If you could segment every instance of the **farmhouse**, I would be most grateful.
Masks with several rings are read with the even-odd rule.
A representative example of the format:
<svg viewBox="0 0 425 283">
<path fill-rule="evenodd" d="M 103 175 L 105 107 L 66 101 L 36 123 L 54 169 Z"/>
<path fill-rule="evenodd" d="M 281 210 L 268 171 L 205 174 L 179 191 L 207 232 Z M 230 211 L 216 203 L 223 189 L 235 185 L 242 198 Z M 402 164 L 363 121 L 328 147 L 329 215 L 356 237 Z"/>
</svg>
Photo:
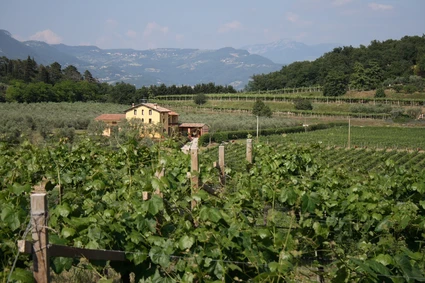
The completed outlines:
<svg viewBox="0 0 425 283">
<path fill-rule="evenodd" d="M 172 134 L 179 133 L 189 137 L 189 138 L 198 137 L 208 132 L 209 126 L 203 123 L 179 123 L 179 114 L 169 109 L 162 107 L 155 103 L 148 103 L 132 104 L 131 107 L 124 111 L 124 114 L 102 114 L 94 119 L 98 121 L 102 121 L 106 123 L 106 127 L 102 135 L 111 136 L 111 129 L 119 124 L 120 121 L 125 120 L 130 121 L 133 119 L 137 119 L 146 125 L 159 126 L 160 130 L 161 131 L 154 134 L 155 137 L 160 137 L 163 133 Z"/>
<path fill-rule="evenodd" d="M 155 103 L 141 103 L 136 105 L 132 104 L 132 107 L 124 111 L 125 113 L 125 117 L 128 121 L 132 119 L 139 119 L 142 123 L 154 125 L 160 125 L 163 133 L 171 134 L 177 132 L 178 128 L 178 114 L 166 108 L 159 106 Z"/>
</svg>

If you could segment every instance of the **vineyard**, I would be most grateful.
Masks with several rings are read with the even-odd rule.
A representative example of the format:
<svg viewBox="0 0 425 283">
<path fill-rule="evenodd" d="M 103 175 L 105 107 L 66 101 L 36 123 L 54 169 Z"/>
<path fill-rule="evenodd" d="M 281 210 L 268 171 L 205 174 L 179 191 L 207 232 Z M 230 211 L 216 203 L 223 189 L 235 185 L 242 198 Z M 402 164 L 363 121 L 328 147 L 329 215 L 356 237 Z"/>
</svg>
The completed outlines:
<svg viewBox="0 0 425 283">
<path fill-rule="evenodd" d="M 24 238 L 29 240 L 28 225 L 30 218 L 29 195 L 32 187 L 45 178 L 51 182 L 47 188 L 49 207 L 48 229 L 51 243 L 83 248 L 117 250 L 124 251 L 128 261 L 123 263 L 99 261 L 89 261 L 57 257 L 51 261 L 52 272 L 61 275 L 76 268 L 93 270 L 93 281 L 115 282 L 108 270 L 114 269 L 124 282 L 256 282 L 404 282 L 425 282 L 425 248 L 423 244 L 425 229 L 425 177 L 413 168 L 408 168 L 409 157 L 417 164 L 423 164 L 423 155 L 407 155 L 396 152 L 357 150 L 333 150 L 335 155 L 326 160 L 318 146 L 288 145 L 275 146 L 259 143 L 254 146 L 254 161 L 250 165 L 244 158 L 245 145 L 235 143 L 226 145 L 226 184 L 219 182 L 219 172 L 211 163 L 217 159 L 217 149 L 200 150 L 200 189 L 195 188 L 186 174 L 190 171 L 190 156 L 186 155 L 170 140 L 149 147 L 130 140 L 112 147 L 103 141 L 85 138 L 72 144 L 65 140 L 51 145 L 35 146 L 25 142 L 18 146 L 0 145 L 0 192 L 1 218 L 0 229 L 2 269 L 0 276 L 3 283 L 10 274 L 13 281 L 31 282 L 31 260 L 27 255 L 17 254 L 16 241 Z M 339 158 L 349 166 L 359 158 L 374 165 L 377 170 L 348 170 L 343 166 L 335 167 Z M 150 192 L 150 199 L 143 200 L 143 192 Z M 366 158 L 380 153 L 380 157 L 370 161 Z M 163 178 L 157 175 L 158 170 L 164 170 Z M 160 190 L 162 197 L 151 193 Z"/>
</svg>

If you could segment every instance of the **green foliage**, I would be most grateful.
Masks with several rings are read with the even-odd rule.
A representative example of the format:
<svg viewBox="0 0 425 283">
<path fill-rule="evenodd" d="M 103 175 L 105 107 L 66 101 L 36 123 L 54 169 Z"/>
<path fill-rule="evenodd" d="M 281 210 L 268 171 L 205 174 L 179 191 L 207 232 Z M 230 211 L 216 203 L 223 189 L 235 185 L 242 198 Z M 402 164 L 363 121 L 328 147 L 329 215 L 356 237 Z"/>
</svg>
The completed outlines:
<svg viewBox="0 0 425 283">
<path fill-rule="evenodd" d="M 2 208 L 0 226 L 0 233 L 3 270 L 9 269 L 16 254 L 16 240 L 21 238 L 29 220 L 29 194 L 31 187 L 45 177 L 53 183 L 48 188 L 50 237 L 52 242 L 70 246 L 127 251 L 127 263 L 111 262 L 111 266 L 124 277 L 133 271 L 135 282 L 186 281 L 194 280 L 229 281 L 293 282 L 310 280 L 315 274 L 305 269 L 324 265 L 326 281 L 353 282 L 368 280 L 372 282 L 393 278 L 414 278 L 418 281 L 425 279 L 424 247 L 417 240 L 422 238 L 425 208 L 422 196 L 425 192 L 423 175 L 397 167 L 390 161 L 381 162 L 384 173 L 380 174 L 356 172 L 330 168 L 312 155 L 313 150 L 324 151 L 320 148 L 285 145 L 276 150 L 275 146 L 259 143 L 254 146 L 254 163 L 239 171 L 227 170 L 228 178 L 225 187 L 220 188 L 220 194 L 211 195 L 202 190 L 192 194 L 191 182 L 187 175 L 190 170 L 190 156 L 176 150 L 155 145 L 149 147 L 130 140 L 112 149 L 99 141 L 84 139 L 71 145 L 66 141 L 40 147 L 25 143 L 12 148 L 0 143 L 0 203 Z M 201 181 L 218 180 L 218 171 L 206 163 L 201 163 L 199 176 Z M 23 273 L 31 264 L 29 257 L 22 254 L 18 259 L 17 281 Z M 56 258 L 52 267 L 56 273 L 70 268 L 71 261 Z M 163 167 L 166 173 L 160 179 L 154 174 Z M 310 261 L 316 251 L 321 252 L 317 262 Z M 104 268 L 105 263 L 91 262 L 92 267 Z M 145 202 L 142 197 L 144 191 L 151 195 Z M 191 201 L 196 200 L 197 206 L 191 210 Z M 59 182 L 63 191 L 59 202 Z M 159 189 L 163 198 L 152 193 Z"/>
<path fill-rule="evenodd" d="M 323 87 L 323 95 L 326 96 L 340 96 L 345 94 L 348 88 L 347 79 L 344 73 L 340 72 L 333 72 L 329 73 L 325 80 Z"/>
<path fill-rule="evenodd" d="M 358 104 L 350 106 L 350 112 L 355 113 L 389 113 L 391 112 L 393 108 L 389 105 L 382 104 L 372 105 L 367 105 Z"/>
<path fill-rule="evenodd" d="M 252 136 L 256 136 L 256 130 L 238 130 L 240 131 L 235 131 L 219 132 L 207 134 L 200 137 L 198 141 L 199 144 L 204 146 L 208 144 L 210 140 L 213 142 L 220 143 L 226 141 L 237 139 L 243 139 L 250 135 Z M 293 127 L 287 127 L 275 129 L 262 129 L 258 132 L 260 136 L 267 136 L 279 134 L 285 134 L 294 133 L 305 132 L 305 128 L 301 126 L 295 126 Z M 308 130 L 311 131 L 325 129 L 337 126 L 345 125 L 347 123 L 330 123 L 328 124 L 317 124 L 309 126 Z"/>
<path fill-rule="evenodd" d="M 255 103 L 254 104 L 253 109 L 252 111 L 253 115 L 259 116 L 270 117 L 272 116 L 272 112 L 269 106 L 265 105 L 265 103 L 261 100 L 257 99 Z"/>
<path fill-rule="evenodd" d="M 201 93 L 200 93 L 196 95 L 195 95 L 193 99 L 195 104 L 200 105 L 202 105 L 206 103 L 207 101 L 207 96 L 205 94 Z"/>
<path fill-rule="evenodd" d="M 382 88 L 378 88 L 375 93 L 374 97 L 378 98 L 382 98 L 386 97 L 385 90 Z"/>
<path fill-rule="evenodd" d="M 407 85 L 405 85 L 404 88 L 403 88 L 406 93 L 411 94 L 412 94 L 417 91 L 417 87 L 415 85 L 409 84 Z"/>
<path fill-rule="evenodd" d="M 313 107 L 311 101 L 307 99 L 298 99 L 294 100 L 295 109 L 300 110 L 313 110 Z"/>
<path fill-rule="evenodd" d="M 397 85 L 393 85 L 392 88 L 397 92 L 395 93 L 399 93 L 403 90 L 403 86 L 399 84 L 395 84 Z"/>
<path fill-rule="evenodd" d="M 407 77 L 414 75 L 424 77 L 425 73 L 425 38 L 422 36 L 406 36 L 398 40 L 390 39 L 382 42 L 374 40 L 367 46 L 362 45 L 357 48 L 350 46 L 338 47 L 313 61 L 297 62 L 284 66 L 280 71 L 274 72 L 268 74 L 254 75 L 246 87 L 246 91 L 266 91 L 291 87 L 297 87 L 319 85 L 324 86 L 329 75 L 334 72 L 339 73 L 344 73 L 349 79 L 350 87 L 359 90 L 368 90 L 377 88 L 384 80 L 400 77 Z"/>
</svg>

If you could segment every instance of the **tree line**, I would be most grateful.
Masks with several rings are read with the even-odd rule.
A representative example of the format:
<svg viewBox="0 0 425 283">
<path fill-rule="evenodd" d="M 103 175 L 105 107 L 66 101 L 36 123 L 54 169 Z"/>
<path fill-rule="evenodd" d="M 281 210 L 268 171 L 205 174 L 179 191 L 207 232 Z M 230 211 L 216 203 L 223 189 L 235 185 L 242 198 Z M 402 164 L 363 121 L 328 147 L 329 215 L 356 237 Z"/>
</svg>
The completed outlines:
<svg viewBox="0 0 425 283">
<path fill-rule="evenodd" d="M 56 62 L 46 66 L 39 64 L 32 58 L 28 57 L 26 60 L 15 59 L 9 59 L 5 57 L 0 57 L 0 102 L 17 102 L 21 103 L 44 102 L 68 102 L 87 101 L 106 102 L 124 104 L 138 103 L 140 101 L 160 95 L 194 94 L 203 93 L 236 93 L 237 91 L 231 86 L 216 85 L 212 82 L 208 83 L 197 84 L 194 86 L 183 85 L 179 86 L 174 85 L 166 86 L 165 84 L 146 86 L 137 89 L 134 85 L 123 82 L 118 82 L 113 85 L 105 82 L 101 82 L 97 79 L 93 77 L 89 70 L 85 70 L 82 75 L 75 66 L 69 65 L 64 68 Z"/>
<path fill-rule="evenodd" d="M 335 96 L 345 93 L 348 89 L 369 90 L 395 85 L 406 84 L 413 86 L 409 91 L 422 90 L 424 86 L 425 68 L 425 35 L 420 36 L 406 36 L 398 40 L 372 41 L 369 46 L 361 45 L 357 48 L 350 46 L 339 47 L 317 59 L 313 61 L 296 62 L 282 67 L 280 71 L 264 74 L 254 75 L 246 87 L 245 91 L 255 91 L 281 89 L 291 87 L 307 87 L 315 85 L 324 86 L 324 95 Z"/>
</svg>

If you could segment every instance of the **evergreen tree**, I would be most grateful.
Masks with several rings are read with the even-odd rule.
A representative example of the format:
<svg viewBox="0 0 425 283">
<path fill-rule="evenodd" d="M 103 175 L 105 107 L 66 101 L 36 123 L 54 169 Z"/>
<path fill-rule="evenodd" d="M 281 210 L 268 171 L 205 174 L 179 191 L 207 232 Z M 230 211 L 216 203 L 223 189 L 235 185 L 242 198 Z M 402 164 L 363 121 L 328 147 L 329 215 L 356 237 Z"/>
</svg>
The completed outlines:
<svg viewBox="0 0 425 283">
<path fill-rule="evenodd" d="M 34 78 L 37 71 L 37 65 L 35 61 L 28 56 L 28 57 L 24 64 L 25 68 L 24 73 L 24 81 L 27 82 L 32 82 L 30 81 Z"/>
<path fill-rule="evenodd" d="M 265 105 L 263 101 L 259 99 L 258 98 L 254 104 L 252 113 L 256 116 L 272 117 L 272 112 L 270 108 L 266 105 Z"/>
<path fill-rule="evenodd" d="M 84 80 L 90 83 L 97 83 L 97 81 L 92 75 L 90 72 L 91 71 L 86 70 L 84 73 Z"/>
<path fill-rule="evenodd" d="M 55 84 L 61 81 L 63 76 L 62 73 L 61 65 L 59 63 L 55 62 L 54 62 L 46 69 L 48 69 L 50 82 L 53 84 Z"/>
<path fill-rule="evenodd" d="M 81 75 L 75 66 L 71 65 L 68 65 L 63 71 L 63 79 L 67 80 L 71 80 L 72 81 L 77 82 L 82 80 L 82 76 Z"/>
</svg>

